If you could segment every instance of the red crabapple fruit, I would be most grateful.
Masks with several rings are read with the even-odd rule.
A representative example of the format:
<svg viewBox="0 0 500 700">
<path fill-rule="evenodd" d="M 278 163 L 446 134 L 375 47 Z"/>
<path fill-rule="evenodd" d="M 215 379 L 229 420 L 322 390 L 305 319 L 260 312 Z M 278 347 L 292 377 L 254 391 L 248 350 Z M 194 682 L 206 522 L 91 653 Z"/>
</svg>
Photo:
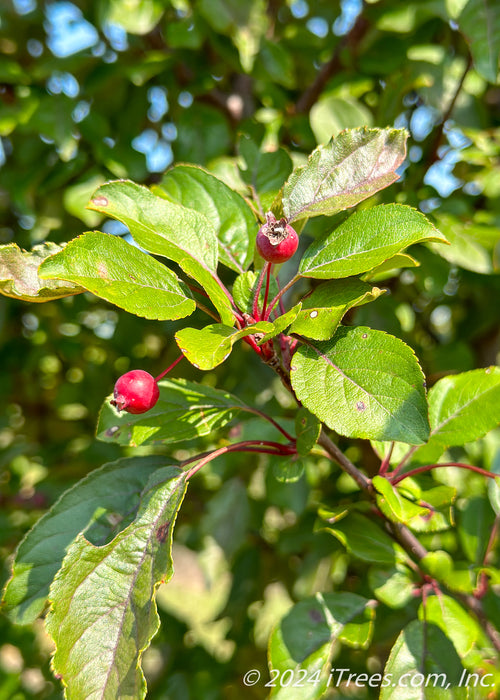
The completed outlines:
<svg viewBox="0 0 500 700">
<path fill-rule="evenodd" d="M 132 370 L 121 376 L 117 381 L 114 388 L 114 397 L 111 401 L 111 404 L 116 407 L 118 411 L 125 411 L 132 414 L 139 414 L 144 413 L 151 409 L 156 403 L 159 397 L 159 389 L 155 378 L 150 374 L 143 370 Z"/>
<path fill-rule="evenodd" d="M 297 249 L 299 240 L 296 231 L 288 224 L 286 218 L 281 218 L 278 222 L 271 212 L 266 213 L 266 223 L 259 229 L 256 240 L 257 249 L 263 259 L 270 263 L 283 263 L 292 257 Z"/>
</svg>

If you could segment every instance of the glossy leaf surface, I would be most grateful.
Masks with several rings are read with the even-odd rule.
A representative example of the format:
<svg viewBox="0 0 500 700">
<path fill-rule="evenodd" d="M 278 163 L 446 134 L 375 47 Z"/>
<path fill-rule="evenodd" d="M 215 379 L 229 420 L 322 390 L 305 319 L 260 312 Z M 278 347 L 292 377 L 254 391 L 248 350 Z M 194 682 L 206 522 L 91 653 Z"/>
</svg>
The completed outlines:
<svg viewBox="0 0 500 700">
<path fill-rule="evenodd" d="M 79 285 L 98 296 L 129 312 L 149 319 L 164 320 L 178 319 L 192 314 L 196 307 L 188 288 L 181 284 L 173 272 L 152 257 L 118 237 L 98 232 L 89 232 L 69 242 L 63 250 L 45 261 L 40 267 L 40 276 L 45 279 L 63 279 Z"/>
<path fill-rule="evenodd" d="M 429 431 L 423 374 L 413 351 L 400 340 L 382 332 L 362 327 L 354 328 L 341 327 L 330 341 L 308 345 L 301 345 L 294 355 L 291 370 L 292 384 L 300 401 L 326 425 L 342 435 L 374 439 L 405 441 L 410 444 L 422 444 L 428 439 Z"/>
</svg>

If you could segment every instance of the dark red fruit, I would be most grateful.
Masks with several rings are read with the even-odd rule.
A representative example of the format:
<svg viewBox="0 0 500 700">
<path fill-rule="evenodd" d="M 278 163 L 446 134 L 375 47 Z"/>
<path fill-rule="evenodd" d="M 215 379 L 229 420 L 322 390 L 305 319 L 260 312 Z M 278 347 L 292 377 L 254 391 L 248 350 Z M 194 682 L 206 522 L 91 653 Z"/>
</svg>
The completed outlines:
<svg viewBox="0 0 500 700">
<path fill-rule="evenodd" d="M 156 403 L 159 397 L 159 389 L 155 378 L 150 374 L 143 370 L 132 370 L 121 376 L 117 381 L 114 388 L 114 399 L 111 400 L 111 404 L 116 407 L 119 411 L 123 410 L 133 414 L 139 414 L 144 413 L 151 409 Z"/>
<path fill-rule="evenodd" d="M 286 261 L 292 257 L 297 249 L 299 240 L 296 232 L 288 223 L 284 217 L 277 222 L 272 212 L 266 213 L 266 223 L 262 226 L 258 232 L 256 242 L 258 251 L 263 259 L 271 263 L 281 263 Z"/>
</svg>

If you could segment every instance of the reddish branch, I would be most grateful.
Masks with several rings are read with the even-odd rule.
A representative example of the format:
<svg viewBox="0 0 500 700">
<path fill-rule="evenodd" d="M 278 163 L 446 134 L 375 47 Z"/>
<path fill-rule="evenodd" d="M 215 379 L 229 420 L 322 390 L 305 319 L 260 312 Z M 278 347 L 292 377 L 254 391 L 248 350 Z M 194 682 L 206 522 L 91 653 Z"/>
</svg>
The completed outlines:
<svg viewBox="0 0 500 700">
<path fill-rule="evenodd" d="M 489 478 L 498 478 L 500 475 L 491 472 L 476 466 L 462 463 L 450 462 L 442 463 L 421 466 L 407 472 L 394 478 L 390 479 L 392 484 L 395 485 L 399 483 L 403 480 L 414 475 L 438 468 L 447 467 L 456 467 L 473 471 Z"/>
<path fill-rule="evenodd" d="M 288 456 L 296 454 L 296 449 L 294 444 L 285 444 L 269 441 L 250 440 L 252 441 L 244 441 L 223 447 L 202 455 L 198 455 L 183 462 L 182 465 L 184 466 L 194 461 L 199 460 L 196 465 L 186 472 L 186 480 L 188 480 L 198 472 L 201 468 L 214 459 L 224 454 L 231 452 L 255 452 L 263 454 L 272 454 L 280 456 Z"/>
</svg>

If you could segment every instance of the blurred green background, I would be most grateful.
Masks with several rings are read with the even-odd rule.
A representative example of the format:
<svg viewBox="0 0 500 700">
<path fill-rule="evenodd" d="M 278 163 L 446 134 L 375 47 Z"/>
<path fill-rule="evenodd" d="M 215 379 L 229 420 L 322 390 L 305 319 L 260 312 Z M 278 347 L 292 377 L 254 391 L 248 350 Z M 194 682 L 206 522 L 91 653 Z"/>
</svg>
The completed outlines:
<svg viewBox="0 0 500 700">
<path fill-rule="evenodd" d="M 377 201 L 398 201 L 418 208 L 434 220 L 453 245 L 439 251 L 421 246 L 412 251 L 421 265 L 382 282 L 390 292 L 348 319 L 396 334 L 414 348 L 431 383 L 444 374 L 498 363 L 500 306 L 500 88 L 497 82 L 500 30 L 486 42 L 487 24 L 500 28 L 500 11 L 490 2 L 486 22 L 474 0 L 388 1 L 256 0 L 97 0 L 90 2 L 7 0 L 0 10 L 0 241 L 27 248 L 46 240 L 63 242 L 92 227 L 126 236 L 120 225 L 84 208 L 94 189 L 107 179 L 128 178 L 151 185 L 172 162 L 199 162 L 233 186 L 242 185 L 237 169 L 241 139 L 252 139 L 264 152 L 282 148 L 283 169 L 302 161 L 306 154 L 344 128 L 365 125 L 406 127 L 409 131 L 408 155 L 399 182 L 377 196 Z M 162 626 L 143 662 L 152 699 L 266 697 L 263 686 L 242 690 L 241 677 L 251 667 L 265 672 L 267 635 L 293 601 L 321 590 L 363 591 L 364 581 L 337 541 L 313 530 L 318 504 L 337 501 L 353 487 L 327 459 L 310 457 L 296 483 L 283 483 L 270 456 L 230 455 L 211 464 L 193 483 L 178 520 L 174 549 L 175 579 L 157 596 Z M 98 466 L 130 451 L 94 440 L 98 409 L 119 375 L 136 366 L 159 374 L 179 353 L 172 339 L 177 324 L 136 319 L 86 293 L 56 302 L 32 305 L 0 296 L 0 460 L 0 540 L 3 584 L 9 576 L 9 559 L 21 537 L 66 488 Z M 50 644 L 40 623 L 33 628 L 15 628 L 0 616 L 0 699 L 61 698 L 63 693 L 49 671 Z M 226 388 L 286 423 L 294 417 L 294 407 L 274 375 L 244 347 L 215 372 L 204 374 L 183 362 L 172 374 Z M 334 663 L 356 670 L 380 671 L 401 624 L 415 615 L 416 601 L 401 611 L 387 610 L 368 655 L 343 649 Z M 372 474 L 377 460 L 365 442 L 340 441 L 351 460 Z M 495 432 L 472 448 L 478 464 L 489 467 L 499 448 Z M 262 438 L 268 427 L 253 420 L 233 428 L 233 436 Z M 462 492 L 484 498 L 485 485 L 473 476 L 461 481 Z M 441 536 L 440 546 L 453 553 L 463 545 L 453 531 Z M 301 245 L 325 230 L 322 217 L 309 223 Z M 219 435 L 196 444 L 199 451 L 218 444 Z M 173 455 L 181 459 L 193 445 L 183 445 Z M 485 534 L 494 515 L 480 522 Z"/>
</svg>

